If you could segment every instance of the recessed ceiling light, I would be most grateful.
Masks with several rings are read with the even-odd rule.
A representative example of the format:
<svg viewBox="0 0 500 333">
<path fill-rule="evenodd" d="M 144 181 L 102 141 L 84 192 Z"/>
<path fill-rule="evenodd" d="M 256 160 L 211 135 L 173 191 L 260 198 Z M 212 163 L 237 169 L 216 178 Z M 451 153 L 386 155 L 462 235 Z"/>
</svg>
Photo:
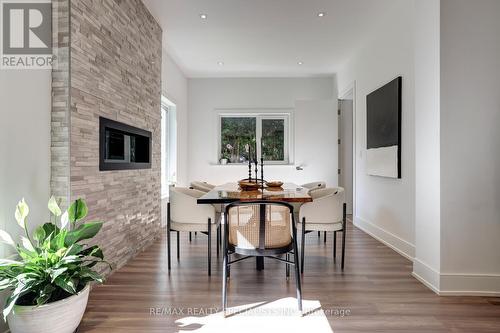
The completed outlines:
<svg viewBox="0 0 500 333">
<path fill-rule="evenodd" d="M 303 63 L 304 62 L 300 61 L 296 63 L 299 65 L 303 65 Z"/>
<path fill-rule="evenodd" d="M 320 12 L 316 15 L 318 15 L 318 17 L 323 17 L 327 14 L 324 12 Z"/>
<path fill-rule="evenodd" d="M 200 18 L 203 19 L 207 19 L 207 14 L 200 14 Z"/>
<path fill-rule="evenodd" d="M 219 61 L 216 63 L 220 66 L 223 66 L 224 64 L 224 62 L 220 61 Z"/>
</svg>

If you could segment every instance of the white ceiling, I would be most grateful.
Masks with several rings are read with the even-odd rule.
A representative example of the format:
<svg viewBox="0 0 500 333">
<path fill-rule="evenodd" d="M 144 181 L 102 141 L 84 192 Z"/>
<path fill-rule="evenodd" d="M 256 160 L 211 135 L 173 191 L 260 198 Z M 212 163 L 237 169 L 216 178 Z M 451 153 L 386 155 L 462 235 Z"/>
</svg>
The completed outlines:
<svg viewBox="0 0 500 333">
<path fill-rule="evenodd" d="M 163 28 L 163 46 L 188 77 L 281 77 L 333 75 L 363 43 L 370 39 L 382 22 L 387 19 L 395 3 L 401 0 L 143 0 L 147 7 Z M 202 20 L 199 14 L 206 14 L 208 19 Z M 319 12 L 327 13 L 321 18 L 317 16 Z M 303 64 L 297 65 L 300 60 Z M 220 60 L 224 65 L 219 65 Z"/>
</svg>

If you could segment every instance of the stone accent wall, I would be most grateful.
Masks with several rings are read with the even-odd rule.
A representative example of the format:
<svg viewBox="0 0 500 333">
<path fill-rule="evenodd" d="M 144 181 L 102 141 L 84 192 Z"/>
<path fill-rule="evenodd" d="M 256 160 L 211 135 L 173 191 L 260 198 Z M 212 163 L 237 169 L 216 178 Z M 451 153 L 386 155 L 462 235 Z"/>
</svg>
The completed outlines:
<svg viewBox="0 0 500 333">
<path fill-rule="evenodd" d="M 69 128 L 70 120 L 69 105 L 70 101 L 69 90 L 70 79 L 69 70 L 69 58 L 70 54 L 69 47 L 70 40 L 69 23 L 69 0 L 52 0 L 53 50 L 54 56 L 53 60 L 52 81 L 52 101 L 51 124 L 51 177 L 50 184 L 52 194 L 61 199 L 61 206 L 66 207 L 69 199 L 70 191 L 70 176 L 69 159 L 70 154 L 69 135 Z"/>
<path fill-rule="evenodd" d="M 90 211 L 88 219 L 105 221 L 102 231 L 94 241 L 102 245 L 106 258 L 116 267 L 120 267 L 160 236 L 161 222 L 160 130 L 161 118 L 160 108 L 161 90 L 161 44 L 162 32 L 160 27 L 140 0 L 70 0 L 70 85 L 69 158 L 70 200 L 81 197 L 86 200 Z M 109 171 L 99 171 L 99 115 L 108 118 L 147 130 L 152 132 L 152 169 Z M 53 107 L 53 114 L 58 111 Z"/>
</svg>

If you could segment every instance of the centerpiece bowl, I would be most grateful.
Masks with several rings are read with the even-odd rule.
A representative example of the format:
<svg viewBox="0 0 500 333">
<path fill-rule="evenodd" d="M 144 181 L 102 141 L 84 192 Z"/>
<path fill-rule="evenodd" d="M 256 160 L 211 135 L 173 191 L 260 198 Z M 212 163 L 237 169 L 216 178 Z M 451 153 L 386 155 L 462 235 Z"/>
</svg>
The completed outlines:
<svg viewBox="0 0 500 333">
<path fill-rule="evenodd" d="M 260 187 L 261 189 L 261 182 L 254 182 L 247 180 L 240 180 L 238 183 L 242 191 L 254 191 L 259 189 Z"/>
<path fill-rule="evenodd" d="M 267 187 L 274 188 L 280 188 L 284 183 L 281 181 L 267 181 L 266 183 Z"/>
</svg>

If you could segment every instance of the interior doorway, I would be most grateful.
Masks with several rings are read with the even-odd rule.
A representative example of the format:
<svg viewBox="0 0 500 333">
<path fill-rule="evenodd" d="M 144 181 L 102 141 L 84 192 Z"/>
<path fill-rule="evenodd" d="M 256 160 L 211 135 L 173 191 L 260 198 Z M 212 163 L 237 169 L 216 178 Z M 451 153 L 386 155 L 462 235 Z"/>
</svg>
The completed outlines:
<svg viewBox="0 0 500 333">
<path fill-rule="evenodd" d="M 354 99 L 353 88 L 339 99 L 338 108 L 338 116 L 339 150 L 338 148 L 339 156 L 339 186 L 344 188 L 345 192 L 345 195 L 347 214 L 352 215 L 353 213 L 354 199 L 354 157 L 353 153 L 354 141 L 353 118 L 354 118 Z"/>
</svg>

